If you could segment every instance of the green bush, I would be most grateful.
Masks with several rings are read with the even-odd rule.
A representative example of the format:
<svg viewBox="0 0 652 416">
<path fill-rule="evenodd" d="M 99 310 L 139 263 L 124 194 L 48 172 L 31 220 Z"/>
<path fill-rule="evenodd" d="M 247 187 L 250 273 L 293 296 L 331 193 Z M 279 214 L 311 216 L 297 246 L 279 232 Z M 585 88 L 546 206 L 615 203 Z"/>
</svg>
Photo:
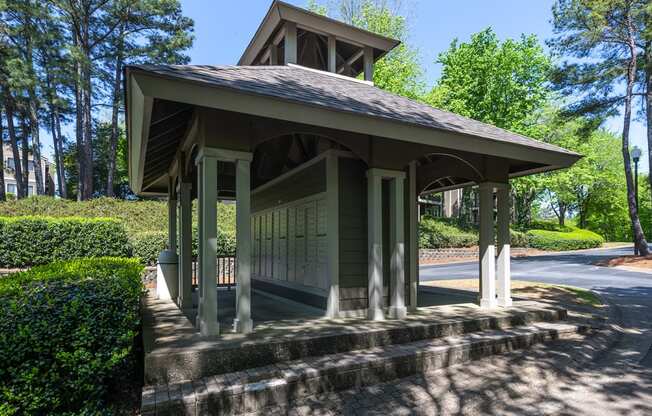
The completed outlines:
<svg viewBox="0 0 652 416">
<path fill-rule="evenodd" d="M 167 232 L 151 231 L 153 232 L 144 232 L 136 233 L 130 236 L 130 241 L 132 252 L 132 257 L 139 259 L 144 264 L 155 264 L 160 253 L 167 245 L 168 237 Z"/>
<path fill-rule="evenodd" d="M 58 218 L 36 217 L 0 217 L 0 267 L 22 267 L 49 263 L 53 261 L 84 257 L 125 256 L 129 255 L 129 246 L 126 233 L 122 224 L 118 221 L 106 218 Z"/>
<path fill-rule="evenodd" d="M 121 377 L 129 361 L 139 324 L 139 301 L 142 290 L 141 276 L 142 268 L 136 259 L 99 258 L 64 261 L 35 267 L 25 272 L 12 274 L 0 280 L 0 396 L 0 415 L 37 414 L 104 414 L 108 412 L 104 403 L 108 387 Z"/>
<path fill-rule="evenodd" d="M 529 238 L 527 233 L 511 229 L 510 230 L 510 245 L 513 247 L 529 247 Z"/>
<path fill-rule="evenodd" d="M 529 246 L 538 249 L 556 251 L 584 249 L 600 247 L 604 243 L 604 239 L 599 235 L 588 230 L 581 229 L 574 227 L 567 226 L 570 231 L 568 232 L 553 231 L 537 229 L 528 231 L 527 234 L 529 242 Z"/>
<path fill-rule="evenodd" d="M 470 247 L 478 244 L 478 236 L 471 232 L 461 230 L 453 225 L 449 225 L 437 219 L 427 217 L 422 219 L 419 225 L 419 232 L 420 248 L 430 249 L 460 247 Z"/>
<path fill-rule="evenodd" d="M 99 217 L 109 217 L 121 221 L 127 233 L 127 237 L 134 257 L 141 259 L 145 264 L 154 264 L 161 250 L 166 246 L 168 221 L 168 213 L 167 202 L 162 200 L 150 200 L 128 201 L 104 197 L 81 202 L 77 201 L 65 200 L 44 196 L 36 196 L 19 200 L 8 201 L 0 205 L 0 217 L 31 216 L 42 216 L 59 218 L 72 217 L 94 218 Z M 218 203 L 218 254 L 231 254 L 235 252 L 235 204 Z M 197 249 L 196 215 L 193 214 L 193 230 L 194 234 L 193 253 L 196 257 Z M 193 213 L 197 211 L 194 207 Z"/>
</svg>

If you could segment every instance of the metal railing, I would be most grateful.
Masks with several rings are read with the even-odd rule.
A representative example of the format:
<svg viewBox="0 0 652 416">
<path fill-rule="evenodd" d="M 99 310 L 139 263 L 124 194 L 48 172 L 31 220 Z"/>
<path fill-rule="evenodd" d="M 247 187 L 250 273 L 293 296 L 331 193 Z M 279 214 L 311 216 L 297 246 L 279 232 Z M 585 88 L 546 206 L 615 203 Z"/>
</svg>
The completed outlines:
<svg viewBox="0 0 652 416">
<path fill-rule="evenodd" d="M 232 286 L 235 286 L 236 266 L 236 255 L 217 255 L 217 283 L 218 287 L 226 287 L 230 290 Z M 197 286 L 198 272 L 198 263 L 195 258 L 192 263 L 192 284 Z"/>
</svg>

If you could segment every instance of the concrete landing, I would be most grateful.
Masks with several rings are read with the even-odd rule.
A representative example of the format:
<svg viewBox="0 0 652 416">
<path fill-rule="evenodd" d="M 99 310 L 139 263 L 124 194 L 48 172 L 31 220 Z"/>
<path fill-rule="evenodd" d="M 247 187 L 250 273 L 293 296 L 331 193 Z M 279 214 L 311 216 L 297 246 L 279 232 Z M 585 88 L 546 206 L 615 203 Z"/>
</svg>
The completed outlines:
<svg viewBox="0 0 652 416">
<path fill-rule="evenodd" d="M 201 337 L 188 318 L 171 302 L 157 300 L 152 297 L 146 297 L 143 306 L 144 316 L 145 384 L 151 385 L 172 383 L 271 365 L 282 362 L 391 345 L 395 345 L 489 330 L 505 329 L 537 322 L 554 322 L 566 318 L 565 310 L 529 301 L 515 301 L 513 307 L 484 310 L 471 303 L 451 305 L 424 307 L 411 314 L 404 320 L 370 321 L 358 318 L 338 319 L 314 318 L 282 320 L 257 323 L 254 333 L 245 335 L 227 332 L 218 337 Z M 231 328 L 222 327 L 227 331 Z"/>
<path fill-rule="evenodd" d="M 494 330 L 415 342 L 328 355 L 302 360 L 295 360 L 239 372 L 207 377 L 197 380 L 147 387 L 142 391 L 142 415 L 166 415 L 177 414 L 200 415 L 235 415 L 255 413 L 268 414 L 267 410 L 286 407 L 289 403 L 307 397 L 352 388 L 358 388 L 417 374 L 425 374 L 442 368 L 495 354 L 528 347 L 537 343 L 571 337 L 584 330 L 578 326 L 558 323 L 541 323 L 504 330 Z"/>
</svg>

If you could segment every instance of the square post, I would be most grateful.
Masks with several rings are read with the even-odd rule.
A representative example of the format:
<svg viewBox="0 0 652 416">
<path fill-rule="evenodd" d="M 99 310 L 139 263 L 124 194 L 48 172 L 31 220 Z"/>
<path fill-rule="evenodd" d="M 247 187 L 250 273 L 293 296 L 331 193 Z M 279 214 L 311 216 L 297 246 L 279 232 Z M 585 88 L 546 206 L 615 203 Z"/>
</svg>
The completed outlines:
<svg viewBox="0 0 652 416">
<path fill-rule="evenodd" d="M 509 183 L 502 186 L 497 186 L 497 239 L 498 245 L 497 268 L 497 302 L 499 306 L 506 307 L 512 306 L 511 292 L 510 247 L 510 202 Z"/>
<path fill-rule="evenodd" d="M 495 257 L 494 228 L 493 196 L 494 184 L 490 183 L 480 183 L 479 188 L 479 228 L 480 233 L 479 238 L 479 252 L 480 256 L 479 261 L 480 283 L 480 306 L 483 308 L 492 308 L 496 306 Z"/>
<path fill-rule="evenodd" d="M 405 174 L 392 178 L 390 184 L 390 243 L 392 244 L 390 264 L 391 276 L 390 285 L 391 289 L 390 300 L 389 317 L 396 319 L 402 319 L 406 317 L 405 296 L 405 279 L 404 258 L 405 254 L 404 233 L 404 224 L 405 220 L 404 211 L 405 198 L 404 191 L 404 184 Z"/>
<path fill-rule="evenodd" d="M 374 62 L 373 52 L 373 48 L 369 46 L 364 46 L 363 57 L 364 80 L 367 81 L 373 82 Z"/>
<path fill-rule="evenodd" d="M 410 263 L 409 270 L 410 303 L 409 307 L 410 311 L 416 311 L 418 304 L 419 267 L 419 250 L 418 227 L 419 214 L 418 213 L 418 196 L 416 182 L 416 160 L 409 164 L 409 224 L 409 259 Z"/>
<path fill-rule="evenodd" d="M 326 316 L 333 318 L 339 317 L 340 308 L 339 279 L 339 210 L 339 160 L 336 154 L 332 152 L 326 157 L 327 192 L 326 196 L 327 210 L 327 233 L 328 255 L 328 263 L 327 267 L 330 287 L 329 291 Z"/>
<path fill-rule="evenodd" d="M 251 262 L 252 258 L 251 245 L 251 201 L 250 178 L 250 159 L 244 160 L 238 158 L 235 162 L 236 178 L 236 272 L 236 317 L 234 321 L 234 331 L 242 333 L 249 333 L 253 331 L 253 322 L 251 318 Z"/>
<path fill-rule="evenodd" d="M 382 265 L 383 261 L 382 252 L 382 199 L 381 195 L 382 189 L 382 176 L 374 169 L 367 170 L 367 188 L 368 228 L 368 318 L 371 320 L 384 320 L 383 303 L 383 286 Z"/>
<path fill-rule="evenodd" d="M 198 204 L 200 208 L 199 227 L 200 231 L 199 250 L 200 273 L 199 277 L 201 294 L 198 318 L 198 325 L 202 336 L 219 335 L 219 326 L 217 318 L 217 244 L 217 158 L 206 155 L 200 150 L 197 158 L 200 185 L 198 197 Z"/>
<path fill-rule="evenodd" d="M 178 186 L 179 204 L 179 268 L 180 275 L 179 284 L 179 295 L 177 303 L 182 310 L 191 309 L 193 305 L 192 300 L 192 211 L 191 190 L 192 184 L 189 182 L 180 182 Z"/>
<path fill-rule="evenodd" d="M 178 272 L 178 258 L 176 250 L 177 233 L 176 232 L 176 193 L 174 187 L 174 180 L 170 178 L 168 189 L 168 237 L 167 248 L 160 252 L 157 262 L 156 289 L 157 298 L 161 300 L 176 300 L 178 296 L 179 277 Z"/>
<path fill-rule="evenodd" d="M 332 35 L 329 35 L 328 40 L 328 72 L 337 73 L 336 48 L 336 37 Z"/>
<path fill-rule="evenodd" d="M 297 28 L 296 23 L 289 21 L 285 23 L 284 51 L 284 64 L 287 65 L 288 63 L 297 64 Z"/>
</svg>

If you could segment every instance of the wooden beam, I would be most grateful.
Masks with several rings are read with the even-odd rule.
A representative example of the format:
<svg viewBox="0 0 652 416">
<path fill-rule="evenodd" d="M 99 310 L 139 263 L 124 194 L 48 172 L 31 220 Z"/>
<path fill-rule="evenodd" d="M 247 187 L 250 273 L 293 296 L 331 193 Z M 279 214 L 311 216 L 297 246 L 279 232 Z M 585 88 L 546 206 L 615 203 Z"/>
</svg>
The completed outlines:
<svg viewBox="0 0 652 416">
<path fill-rule="evenodd" d="M 373 54 L 373 50 L 370 46 L 365 46 L 364 49 L 364 81 L 373 81 L 374 61 Z"/>
<path fill-rule="evenodd" d="M 361 49 L 355 53 L 345 61 L 342 65 L 337 71 L 337 73 L 341 74 L 347 67 L 349 67 L 364 55 L 364 49 Z"/>
<path fill-rule="evenodd" d="M 285 24 L 284 49 L 284 62 L 286 65 L 290 63 L 297 64 L 297 32 L 296 23 L 287 21 Z"/>
<path fill-rule="evenodd" d="M 329 72 L 335 73 L 337 71 L 336 52 L 336 37 L 331 35 L 328 38 L 328 43 L 327 47 L 328 53 L 328 65 L 327 67 Z"/>
</svg>

